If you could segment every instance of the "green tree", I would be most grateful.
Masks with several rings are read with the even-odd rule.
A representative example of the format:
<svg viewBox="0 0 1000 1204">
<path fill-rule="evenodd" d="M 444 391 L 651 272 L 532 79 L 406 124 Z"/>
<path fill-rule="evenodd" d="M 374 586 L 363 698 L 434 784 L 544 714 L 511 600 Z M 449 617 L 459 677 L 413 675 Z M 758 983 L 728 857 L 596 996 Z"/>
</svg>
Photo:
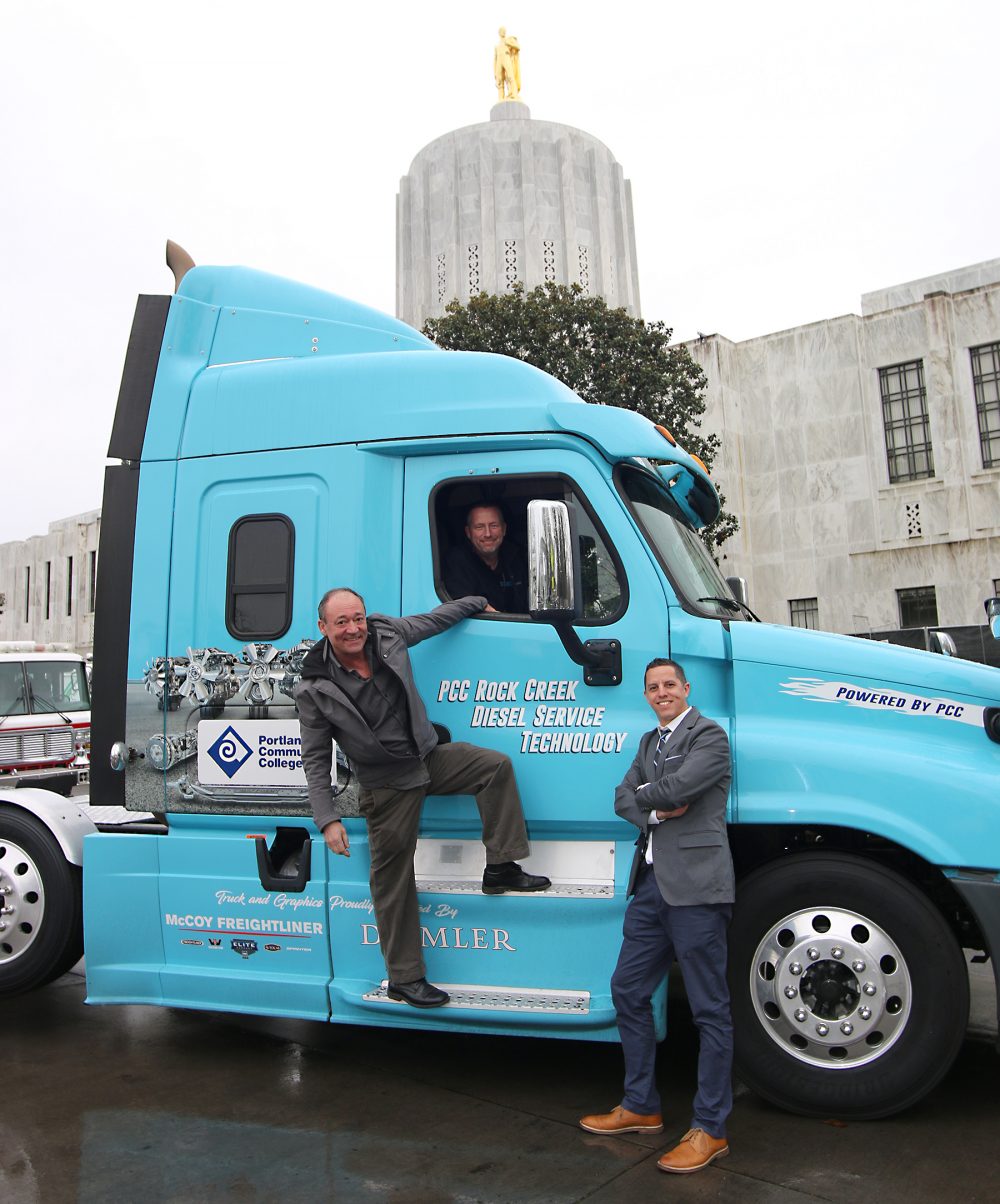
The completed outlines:
<svg viewBox="0 0 1000 1204">
<path fill-rule="evenodd" d="M 526 291 L 520 284 L 504 295 L 479 294 L 464 305 L 452 300 L 442 317 L 427 319 L 423 333 L 444 349 L 500 353 L 531 363 L 563 382 L 588 403 L 619 406 L 634 411 L 667 428 L 686 450 L 699 456 L 710 469 L 721 442 L 716 434 L 701 431 L 706 378 L 685 347 L 669 345 L 673 331 L 660 321 L 648 322 L 630 316 L 623 308 L 611 309 L 602 298 L 585 295 L 579 285 L 565 286 L 552 283 Z M 738 529 L 738 519 L 724 511 L 701 533 L 710 549 L 716 548 Z"/>
</svg>

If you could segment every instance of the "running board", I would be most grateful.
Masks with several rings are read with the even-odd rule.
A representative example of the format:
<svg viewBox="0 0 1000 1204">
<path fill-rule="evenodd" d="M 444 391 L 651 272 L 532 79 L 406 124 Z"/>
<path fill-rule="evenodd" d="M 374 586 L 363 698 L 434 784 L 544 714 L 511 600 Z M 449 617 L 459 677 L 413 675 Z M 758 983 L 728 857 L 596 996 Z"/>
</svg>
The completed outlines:
<svg viewBox="0 0 1000 1204">
<path fill-rule="evenodd" d="M 585 991 L 570 991 L 551 989 L 511 988 L 463 984 L 434 983 L 450 995 L 449 1003 L 444 1005 L 444 1009 L 455 1008 L 502 1012 L 525 1012 L 576 1015 L 587 1015 L 590 1011 L 590 993 Z M 365 1002 L 407 1008 L 405 1001 L 389 999 L 387 992 L 387 980 L 383 981 L 377 989 L 364 993 L 362 998 Z"/>
<path fill-rule="evenodd" d="M 534 894 L 541 898 L 584 899 L 613 899 L 615 884 L 615 843 L 611 841 L 536 840 L 532 842 L 530 856 L 517 859 L 527 873 L 548 876 L 553 883 L 545 892 L 505 892 L 519 895 Z M 469 895 L 481 894 L 486 855 L 482 842 L 478 840 L 425 837 L 418 840 L 414 861 L 417 890 L 425 893 Z"/>
<path fill-rule="evenodd" d="M 504 894 L 525 897 L 530 895 L 542 898 L 614 898 L 614 882 L 562 882 L 554 881 L 546 891 L 527 892 L 505 891 Z M 416 881 L 417 892 L 444 894 L 482 894 L 482 878 L 435 878 L 417 876 Z"/>
</svg>

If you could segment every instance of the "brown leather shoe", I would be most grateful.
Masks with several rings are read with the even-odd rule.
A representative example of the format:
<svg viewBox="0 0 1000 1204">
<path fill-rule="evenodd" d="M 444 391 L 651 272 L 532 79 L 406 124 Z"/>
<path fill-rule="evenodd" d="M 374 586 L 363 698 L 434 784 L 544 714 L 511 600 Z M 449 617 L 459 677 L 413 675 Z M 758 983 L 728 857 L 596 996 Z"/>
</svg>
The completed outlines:
<svg viewBox="0 0 1000 1204">
<path fill-rule="evenodd" d="M 730 1153 L 727 1138 L 713 1138 L 701 1129 L 692 1129 L 687 1132 L 677 1145 L 658 1160 L 657 1165 L 660 1170 L 673 1173 L 692 1173 L 704 1168 L 716 1159 L 724 1156 Z"/>
<path fill-rule="evenodd" d="M 589 1132 L 604 1135 L 613 1135 L 633 1132 L 660 1133 L 663 1128 L 662 1116 L 658 1114 L 637 1114 L 625 1109 L 619 1105 L 607 1114 L 587 1115 L 579 1121 L 580 1127 Z"/>
</svg>

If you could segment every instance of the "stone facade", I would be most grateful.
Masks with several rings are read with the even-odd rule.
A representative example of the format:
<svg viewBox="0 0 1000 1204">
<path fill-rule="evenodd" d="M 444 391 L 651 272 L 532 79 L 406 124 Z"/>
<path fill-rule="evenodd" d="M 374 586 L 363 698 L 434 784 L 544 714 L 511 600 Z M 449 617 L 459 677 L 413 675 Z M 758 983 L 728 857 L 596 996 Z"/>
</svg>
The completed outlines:
<svg viewBox="0 0 1000 1204">
<path fill-rule="evenodd" d="M 96 510 L 52 522 L 46 535 L 0 544 L 0 593 L 2 600 L 0 619 L 0 641 L 26 641 L 64 644 L 71 650 L 86 656 L 93 652 L 94 601 L 101 512 Z"/>
<path fill-rule="evenodd" d="M 640 317 L 639 287 L 630 183 L 608 148 L 591 135 L 568 126 L 531 120 L 527 106 L 515 100 L 494 105 L 489 121 L 452 131 L 422 149 L 401 181 L 397 201 L 397 316 L 419 329 L 427 318 L 441 316 L 452 298 L 464 303 L 479 292 L 501 294 L 520 281 L 529 289 L 550 282 L 579 285 L 587 292 Z"/>
<path fill-rule="evenodd" d="M 1000 259 L 863 296 L 861 316 L 849 315 L 737 343 L 715 334 L 685 344 L 708 377 L 706 429 L 718 432 L 724 445 L 712 470 L 742 528 L 724 547 L 723 571 L 749 579 L 751 604 L 766 621 L 789 623 L 792 602 L 817 601 L 817 627 L 843 633 L 907 626 L 896 591 L 933 588 L 940 626 L 984 623 L 983 599 L 992 595 L 1000 570 L 1000 465 L 984 468 L 984 458 L 998 458 L 1000 442 L 982 444 L 973 377 L 973 349 L 1000 343 Z M 909 431 L 911 443 L 929 437 L 932 469 L 914 452 L 916 468 L 891 482 L 883 397 L 890 384 L 879 370 L 918 363 L 905 378 L 910 385 L 922 381 L 924 398 L 908 397 L 910 412 L 926 408 L 927 427 Z M 997 430 L 997 383 L 985 384 L 986 420 Z"/>
</svg>

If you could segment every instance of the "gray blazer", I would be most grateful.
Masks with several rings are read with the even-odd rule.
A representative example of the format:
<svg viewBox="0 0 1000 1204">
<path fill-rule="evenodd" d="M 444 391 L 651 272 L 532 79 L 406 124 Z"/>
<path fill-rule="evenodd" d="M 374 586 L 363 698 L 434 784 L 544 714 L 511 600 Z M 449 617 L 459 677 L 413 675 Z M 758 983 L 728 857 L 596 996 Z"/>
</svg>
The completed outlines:
<svg viewBox="0 0 1000 1204">
<path fill-rule="evenodd" d="M 652 840 L 654 872 L 661 894 L 667 903 L 678 906 L 734 902 L 734 872 L 727 836 L 725 809 L 732 775 L 729 742 L 724 729 L 692 708 L 664 745 L 664 755 L 654 777 L 653 761 L 659 733 L 655 728 L 641 738 L 639 750 L 626 776 L 615 791 L 615 811 L 640 831 L 626 894 L 632 894 L 648 840 Z M 682 816 L 649 825 L 650 810 L 671 810 L 686 804 L 689 808 Z"/>
<path fill-rule="evenodd" d="M 402 758 L 388 753 L 347 695 L 333 682 L 325 665 L 331 654 L 327 639 L 319 640 L 308 653 L 303 664 L 303 678 L 293 691 L 299 714 L 303 766 L 307 780 L 309 801 L 319 830 L 342 815 L 331 786 L 332 742 L 335 738 L 350 761 L 361 785 L 374 788 L 405 772 L 420 768 L 420 761 L 437 745 L 437 735 L 429 720 L 414 681 L 408 648 L 449 628 L 464 618 L 481 612 L 487 603 L 485 597 L 467 597 L 440 606 L 425 614 L 399 618 L 378 614 L 368 615 L 368 631 L 374 654 L 399 677 L 405 692 L 416 758 Z"/>
</svg>

